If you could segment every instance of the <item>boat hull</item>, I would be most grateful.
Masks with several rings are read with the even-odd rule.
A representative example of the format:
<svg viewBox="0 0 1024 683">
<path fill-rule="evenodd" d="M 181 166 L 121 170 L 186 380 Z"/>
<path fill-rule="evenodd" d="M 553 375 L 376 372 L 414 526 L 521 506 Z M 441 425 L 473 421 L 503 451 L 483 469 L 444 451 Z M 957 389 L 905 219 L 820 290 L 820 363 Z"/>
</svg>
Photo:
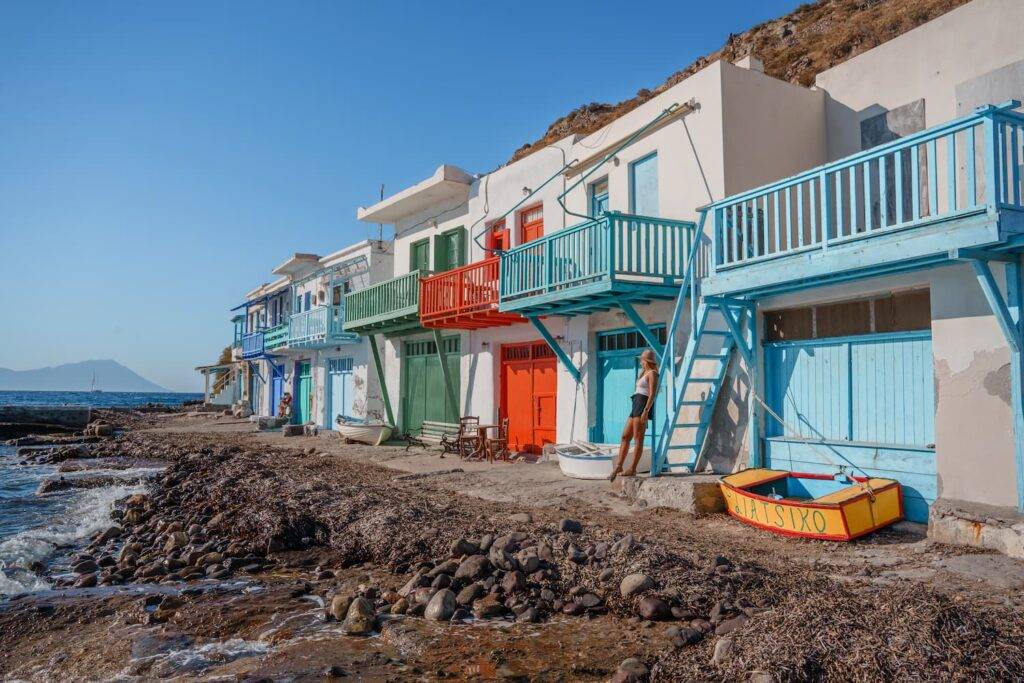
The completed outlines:
<svg viewBox="0 0 1024 683">
<path fill-rule="evenodd" d="M 389 439 L 393 431 L 393 427 L 385 424 L 344 424 L 340 422 L 336 424 L 336 429 L 341 436 L 349 440 L 376 446 L 381 444 Z"/>
<path fill-rule="evenodd" d="M 584 479 L 607 479 L 611 474 L 615 456 L 612 451 L 615 446 L 599 446 L 593 451 L 587 452 L 582 449 L 575 449 L 582 452 L 561 452 L 557 451 L 559 466 L 564 475 L 571 478 Z M 649 449 L 645 449 L 638 464 L 637 473 L 650 472 L 651 454 Z M 632 458 L 631 453 L 626 460 Z M 599 448 L 604 452 L 597 452 Z"/>
<path fill-rule="evenodd" d="M 763 469 L 747 469 L 722 478 L 721 488 L 729 514 L 746 524 L 781 535 L 833 541 L 849 541 L 899 521 L 903 516 L 901 485 L 894 480 L 877 478 L 856 478 L 850 483 L 838 483 L 831 475 L 802 473 Z M 821 490 L 824 494 L 808 500 L 793 500 L 785 497 L 778 498 L 771 494 L 777 489 Z"/>
</svg>

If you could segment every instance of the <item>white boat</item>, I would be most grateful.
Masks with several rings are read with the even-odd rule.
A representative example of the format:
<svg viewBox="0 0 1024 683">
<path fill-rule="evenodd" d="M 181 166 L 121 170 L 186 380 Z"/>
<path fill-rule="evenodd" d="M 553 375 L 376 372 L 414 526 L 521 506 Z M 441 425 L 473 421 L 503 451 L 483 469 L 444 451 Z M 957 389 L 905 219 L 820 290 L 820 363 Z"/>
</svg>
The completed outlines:
<svg viewBox="0 0 1024 683">
<path fill-rule="evenodd" d="M 563 473 L 570 478 L 587 479 L 607 479 L 611 474 L 614 460 L 617 455 L 618 449 L 618 444 L 596 444 L 588 442 L 575 441 L 570 444 L 564 445 L 554 445 L 551 450 L 557 455 L 560 468 Z M 644 448 L 637 469 L 638 473 L 650 471 L 651 457 L 651 452 L 649 448 Z M 627 456 L 627 464 L 631 461 L 632 451 Z"/>
<path fill-rule="evenodd" d="M 336 428 L 340 435 L 348 440 L 377 446 L 387 441 L 393 432 L 394 426 L 381 422 L 371 422 L 357 418 L 340 415 L 336 419 Z"/>
</svg>

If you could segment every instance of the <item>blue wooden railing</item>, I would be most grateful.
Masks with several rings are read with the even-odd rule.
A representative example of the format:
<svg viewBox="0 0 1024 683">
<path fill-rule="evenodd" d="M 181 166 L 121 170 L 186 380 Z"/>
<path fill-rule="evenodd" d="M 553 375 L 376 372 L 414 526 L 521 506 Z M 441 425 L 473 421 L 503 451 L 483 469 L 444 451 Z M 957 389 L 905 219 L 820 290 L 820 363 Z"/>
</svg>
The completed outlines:
<svg viewBox="0 0 1024 683">
<path fill-rule="evenodd" d="M 630 280 L 636 282 L 677 283 L 683 278 L 691 247 L 695 225 L 691 222 L 608 212 L 600 217 L 542 237 L 502 253 L 500 273 L 500 299 L 506 301 L 568 289 L 600 281 Z"/>
<path fill-rule="evenodd" d="M 315 345 L 322 344 L 347 343 L 358 341 L 358 335 L 343 330 L 344 318 L 344 306 L 332 305 L 334 306 L 318 306 L 303 312 L 294 314 L 289 318 L 288 340 L 289 346 Z"/>
<path fill-rule="evenodd" d="M 264 351 L 264 335 L 263 331 L 243 335 L 241 339 L 242 357 L 246 359 L 260 356 Z"/>
<path fill-rule="evenodd" d="M 712 267 L 715 271 L 813 251 L 826 251 L 829 247 L 886 233 L 1003 209 L 1022 209 L 1021 165 L 1024 160 L 1024 116 L 1009 110 L 1021 106 L 1018 101 L 980 108 L 975 113 L 782 180 L 714 203 L 707 208 L 713 218 Z"/>
</svg>

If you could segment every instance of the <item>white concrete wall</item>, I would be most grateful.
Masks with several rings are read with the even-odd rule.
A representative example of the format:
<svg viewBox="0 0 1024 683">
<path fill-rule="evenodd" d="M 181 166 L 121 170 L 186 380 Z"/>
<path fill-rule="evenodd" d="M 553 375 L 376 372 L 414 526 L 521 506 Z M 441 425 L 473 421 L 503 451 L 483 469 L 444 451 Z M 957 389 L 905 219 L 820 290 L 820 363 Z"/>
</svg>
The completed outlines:
<svg viewBox="0 0 1024 683">
<path fill-rule="evenodd" d="M 860 121 L 864 119 L 920 99 L 925 99 L 925 125 L 931 127 L 958 116 L 957 85 L 1007 65 L 1024 59 L 1024 44 L 1020 29 L 1024 22 L 1024 3 L 1019 0 L 975 0 L 930 22 L 819 74 L 815 84 L 828 93 L 828 154 L 832 160 L 860 150 Z"/>
</svg>

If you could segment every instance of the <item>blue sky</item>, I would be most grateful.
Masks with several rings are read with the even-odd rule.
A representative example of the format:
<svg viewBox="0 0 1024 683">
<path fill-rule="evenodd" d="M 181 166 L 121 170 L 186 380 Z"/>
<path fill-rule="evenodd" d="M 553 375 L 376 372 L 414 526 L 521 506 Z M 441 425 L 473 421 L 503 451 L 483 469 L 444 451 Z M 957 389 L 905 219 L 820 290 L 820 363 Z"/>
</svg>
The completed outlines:
<svg viewBox="0 0 1024 683">
<path fill-rule="evenodd" d="M 23 369 L 96 358 L 114 358 L 164 387 L 196 391 L 202 384 L 192 367 L 212 361 L 230 340 L 229 308 L 243 300 L 245 290 L 271 278 L 270 270 L 293 251 L 329 252 L 370 235 L 376 228 L 355 221 L 355 207 L 373 202 L 383 181 L 389 194 L 427 176 L 443 161 L 478 173 L 501 165 L 520 144 L 538 138 L 553 120 L 586 101 L 619 101 L 659 82 L 700 55 L 718 48 L 728 35 L 795 8 L 795 0 L 747 0 L 715 3 L 533 2 L 374 2 L 5 2 L 0 5 L 0 270 L 8 286 L 0 302 L 0 367 Z"/>
</svg>

